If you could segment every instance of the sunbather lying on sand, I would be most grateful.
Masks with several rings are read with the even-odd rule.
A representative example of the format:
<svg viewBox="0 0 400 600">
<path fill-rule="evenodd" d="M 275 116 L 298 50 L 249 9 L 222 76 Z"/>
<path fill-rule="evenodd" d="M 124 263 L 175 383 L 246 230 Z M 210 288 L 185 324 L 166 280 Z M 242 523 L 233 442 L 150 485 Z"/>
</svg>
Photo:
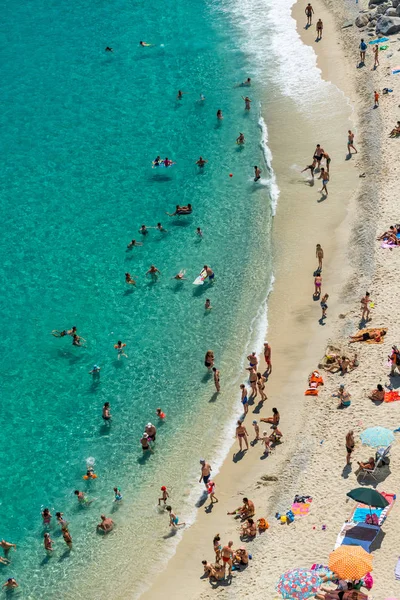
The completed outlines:
<svg viewBox="0 0 400 600">
<path fill-rule="evenodd" d="M 373 329 L 375 330 L 366 331 L 364 330 L 350 337 L 350 343 L 361 342 L 372 340 L 379 343 L 382 339 L 382 337 L 386 335 L 386 330 L 382 329 Z"/>
<path fill-rule="evenodd" d="M 373 401 L 378 401 L 383 402 L 385 393 L 382 385 L 378 384 L 376 389 L 372 390 L 368 398 L 372 400 Z"/>
</svg>

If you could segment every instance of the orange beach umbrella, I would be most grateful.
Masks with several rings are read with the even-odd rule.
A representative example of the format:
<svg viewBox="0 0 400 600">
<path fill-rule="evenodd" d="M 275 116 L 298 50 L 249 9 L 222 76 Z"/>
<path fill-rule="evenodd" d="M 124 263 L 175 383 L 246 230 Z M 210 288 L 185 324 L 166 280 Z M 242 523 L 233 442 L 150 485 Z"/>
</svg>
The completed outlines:
<svg viewBox="0 0 400 600">
<path fill-rule="evenodd" d="M 329 557 L 329 568 L 342 579 L 356 580 L 360 579 L 373 569 L 372 564 L 373 556 L 367 552 L 360 546 L 341 546 L 331 553 Z"/>
</svg>

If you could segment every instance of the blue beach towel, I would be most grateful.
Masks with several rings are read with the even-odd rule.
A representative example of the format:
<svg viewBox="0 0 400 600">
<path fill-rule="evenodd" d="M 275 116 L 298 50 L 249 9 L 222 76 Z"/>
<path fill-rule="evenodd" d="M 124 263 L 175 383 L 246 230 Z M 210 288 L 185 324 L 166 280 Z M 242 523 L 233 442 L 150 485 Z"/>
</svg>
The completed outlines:
<svg viewBox="0 0 400 600">
<path fill-rule="evenodd" d="M 381 38 L 374 40 L 370 41 L 369 44 L 376 44 L 384 42 L 389 41 L 389 38 L 385 37 L 382 38 Z"/>
<path fill-rule="evenodd" d="M 357 523 L 364 523 L 368 514 L 370 514 L 370 509 L 368 508 L 356 508 L 356 509 L 352 518 L 353 521 Z M 373 509 L 371 509 L 371 513 L 377 515 L 378 519 L 379 519 L 383 509 L 377 508 Z"/>
</svg>

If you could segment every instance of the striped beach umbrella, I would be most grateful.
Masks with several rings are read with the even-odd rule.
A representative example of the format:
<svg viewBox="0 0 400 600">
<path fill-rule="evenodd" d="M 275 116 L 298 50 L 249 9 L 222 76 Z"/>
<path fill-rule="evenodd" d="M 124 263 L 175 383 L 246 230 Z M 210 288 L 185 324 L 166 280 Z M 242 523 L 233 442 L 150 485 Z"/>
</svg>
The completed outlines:
<svg viewBox="0 0 400 600">
<path fill-rule="evenodd" d="M 392 431 L 383 427 L 377 426 L 368 428 L 361 433 L 360 436 L 362 443 L 369 446 L 374 448 L 379 447 L 386 447 L 395 441 L 395 437 Z"/>
<path fill-rule="evenodd" d="M 281 576 L 276 587 L 277 591 L 281 594 L 284 599 L 303 600 L 315 596 L 322 582 L 322 580 L 315 571 L 302 569 L 296 569 L 285 572 Z"/>
<path fill-rule="evenodd" d="M 358 580 L 373 570 L 372 564 L 373 556 L 367 552 L 360 546 L 341 546 L 331 553 L 329 557 L 329 568 L 338 575 L 340 579 Z"/>
</svg>

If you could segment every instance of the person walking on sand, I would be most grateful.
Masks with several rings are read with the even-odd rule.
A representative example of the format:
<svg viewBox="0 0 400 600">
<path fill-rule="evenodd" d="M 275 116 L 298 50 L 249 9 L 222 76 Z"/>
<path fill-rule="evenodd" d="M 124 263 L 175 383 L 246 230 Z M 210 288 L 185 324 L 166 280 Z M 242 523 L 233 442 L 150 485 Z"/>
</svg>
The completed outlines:
<svg viewBox="0 0 400 600">
<path fill-rule="evenodd" d="M 321 275 L 316 275 L 314 279 L 314 288 L 315 286 L 314 293 L 314 298 L 319 298 L 321 294 L 322 288 L 322 279 Z"/>
<path fill-rule="evenodd" d="M 367 47 L 367 45 L 364 40 L 362 38 L 359 46 L 360 54 L 360 64 L 365 64 L 365 59 Z"/>
<path fill-rule="evenodd" d="M 244 414 L 246 415 L 248 412 L 248 404 L 247 389 L 245 385 L 244 384 L 240 384 L 241 394 L 241 402 L 243 406 Z"/>
<path fill-rule="evenodd" d="M 255 437 L 253 441 L 253 444 L 256 440 L 257 442 L 260 438 L 260 431 L 259 426 L 257 422 L 257 420 L 253 420 L 252 424 L 254 428 L 255 433 Z"/>
<path fill-rule="evenodd" d="M 361 319 L 363 321 L 369 321 L 370 319 L 370 293 L 367 291 L 365 295 L 361 300 L 361 312 L 362 310 Z"/>
<path fill-rule="evenodd" d="M 249 448 L 248 443 L 248 433 L 245 427 L 242 422 L 243 421 L 237 421 L 236 434 L 239 444 L 239 451 L 242 452 L 242 448 L 243 440 L 244 440 L 246 447 L 246 452 Z"/>
<path fill-rule="evenodd" d="M 321 320 L 327 318 L 326 312 L 328 307 L 327 303 L 328 297 L 329 299 L 329 294 L 325 294 L 322 299 L 320 303 L 321 309 L 322 309 L 322 313 Z"/>
<path fill-rule="evenodd" d="M 345 441 L 347 453 L 346 460 L 346 464 L 349 465 L 351 464 L 351 455 L 353 451 L 355 446 L 354 435 L 354 431 L 350 430 L 346 435 Z"/>
<path fill-rule="evenodd" d="M 348 140 L 347 145 L 349 156 L 351 153 L 351 149 L 352 149 L 356 152 L 354 153 L 358 153 L 358 152 L 354 145 L 354 140 L 355 134 L 350 130 L 348 130 Z"/>
<path fill-rule="evenodd" d="M 374 108 L 380 107 L 379 106 L 379 96 L 380 96 L 378 92 L 376 91 L 374 91 Z"/>
<path fill-rule="evenodd" d="M 214 481 L 209 481 L 208 488 L 208 492 L 210 499 L 210 504 L 217 503 L 218 503 L 218 500 L 216 496 L 215 495 L 215 491 L 216 485 Z"/>
<path fill-rule="evenodd" d="M 231 576 L 234 554 L 232 549 L 233 545 L 233 541 L 229 541 L 227 545 L 223 546 L 221 553 L 224 569 L 224 577 L 226 573 L 226 565 L 228 565 L 228 574 L 229 578 Z"/>
<path fill-rule="evenodd" d="M 272 372 L 272 352 L 271 347 L 268 342 L 269 341 L 265 341 L 264 344 L 264 359 L 266 363 L 267 367 L 266 372 L 269 376 Z"/>
<path fill-rule="evenodd" d="M 322 248 L 320 244 L 317 244 L 316 247 L 316 257 L 318 260 L 318 270 L 321 271 L 322 271 L 322 262 L 324 257 L 324 253 Z"/>
<path fill-rule="evenodd" d="M 312 5 L 309 3 L 308 3 L 305 10 L 305 13 L 307 17 L 307 27 L 311 26 L 312 24 L 312 16 L 314 12 Z"/>
<path fill-rule="evenodd" d="M 320 18 L 317 22 L 316 26 L 317 34 L 317 41 L 321 40 L 322 39 L 323 23 L 321 19 Z"/>
<path fill-rule="evenodd" d="M 374 60 L 374 71 L 379 65 L 379 45 L 377 44 L 373 46 Z"/>
<path fill-rule="evenodd" d="M 206 459 L 200 459 L 201 471 L 201 475 L 199 480 L 199 484 L 202 480 L 207 490 L 208 484 L 208 482 L 210 478 L 212 469 L 211 465 L 204 460 Z"/>
<path fill-rule="evenodd" d="M 215 367 L 212 368 L 212 369 L 214 376 L 214 384 L 217 392 L 219 393 L 220 391 L 220 371 Z"/>
<path fill-rule="evenodd" d="M 322 187 L 319 191 L 320 193 L 324 193 L 324 191 L 327 196 L 328 194 L 327 185 L 329 182 L 330 176 L 329 178 L 329 174 L 322 166 L 320 173 L 319 179 L 322 179 L 322 183 L 323 183 Z"/>
<path fill-rule="evenodd" d="M 213 541 L 213 546 L 215 554 L 215 559 L 216 563 L 219 563 L 221 559 L 221 554 L 222 546 L 220 540 L 221 540 L 219 532 L 214 536 Z"/>
</svg>

